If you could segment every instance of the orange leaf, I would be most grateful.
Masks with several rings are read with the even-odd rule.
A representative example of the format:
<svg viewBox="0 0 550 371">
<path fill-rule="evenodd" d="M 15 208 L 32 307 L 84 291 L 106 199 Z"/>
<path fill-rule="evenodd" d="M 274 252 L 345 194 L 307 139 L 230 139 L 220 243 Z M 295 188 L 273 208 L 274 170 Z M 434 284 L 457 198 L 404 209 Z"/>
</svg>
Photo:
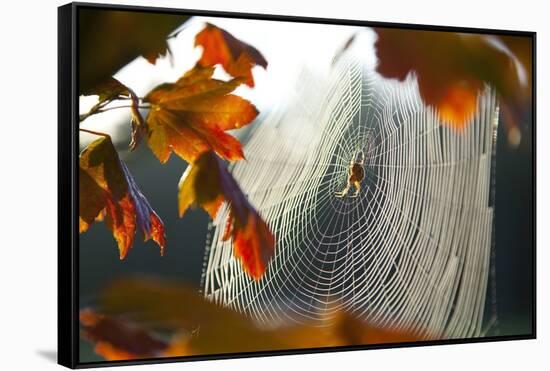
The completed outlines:
<svg viewBox="0 0 550 371">
<path fill-rule="evenodd" d="M 477 88 L 474 88 L 466 83 L 464 82 L 448 86 L 446 91 L 442 95 L 437 106 L 441 118 L 444 123 L 458 131 L 462 130 L 468 122 L 468 120 L 475 111 L 477 106 Z"/>
<path fill-rule="evenodd" d="M 242 79 L 234 79 L 228 82 L 212 79 L 213 69 L 196 66 L 175 83 L 162 84 L 153 89 L 143 100 L 151 103 L 151 108 L 146 120 L 148 132 L 148 145 L 163 164 L 168 160 L 172 151 L 182 158 L 189 162 L 193 161 L 202 153 L 209 150 L 213 150 L 225 159 L 232 160 L 239 160 L 244 158 L 240 142 L 224 131 L 242 127 L 252 122 L 258 113 L 255 107 L 248 101 L 238 96 L 230 94 L 236 87 L 242 83 Z"/>
<path fill-rule="evenodd" d="M 234 255 L 240 260 L 248 274 L 257 279 L 261 277 L 265 271 L 267 265 L 274 253 L 275 240 L 273 235 L 265 223 L 255 211 L 251 211 L 244 223 L 236 217 L 231 217 L 233 221 Z"/>
<path fill-rule="evenodd" d="M 267 62 L 261 53 L 254 47 L 239 40 L 226 31 L 211 24 L 207 24 L 205 28 L 200 33 L 196 35 L 195 42 L 195 46 L 203 46 L 203 53 L 198 63 L 203 66 L 212 66 L 217 64 L 221 64 L 227 73 L 234 77 L 241 77 L 245 79 L 245 83 L 251 87 L 255 86 L 252 74 L 252 68 L 257 64 L 267 69 Z"/>
<path fill-rule="evenodd" d="M 113 315 L 125 315 L 135 322 L 151 330 L 175 334 L 163 352 L 163 356 L 181 356 L 295 349 L 390 343 L 394 344 L 427 340 L 406 330 L 381 327 L 357 318 L 351 313 L 339 310 L 323 318 L 322 326 L 306 324 L 297 324 L 279 327 L 270 327 L 260 326 L 247 315 L 233 310 L 229 307 L 218 305 L 198 294 L 196 289 L 174 281 L 138 277 L 117 280 L 102 293 L 100 300 L 102 310 Z"/>
<path fill-rule="evenodd" d="M 92 223 L 97 220 L 102 220 L 104 214 L 106 224 L 113 234 L 117 242 L 121 259 L 124 259 L 133 244 L 136 228 L 140 229 L 146 240 L 153 239 L 161 248 L 162 254 L 165 244 L 164 227 L 162 222 L 138 187 L 126 166 L 120 159 L 109 137 L 101 137 L 86 147 L 80 155 L 79 163 L 79 227 L 80 233 L 86 232 Z"/>
<path fill-rule="evenodd" d="M 85 309 L 80 311 L 80 322 L 84 337 L 95 344 L 95 352 L 110 361 L 117 360 L 124 360 L 144 358 L 158 356 L 167 348 L 167 344 L 157 339 L 144 330 L 132 325 L 126 321 L 98 313 L 90 309 Z"/>
<path fill-rule="evenodd" d="M 255 279 L 260 279 L 265 271 L 270 260 L 274 253 L 275 239 L 266 223 L 248 201 L 236 182 L 220 159 L 212 152 L 206 152 L 187 168 L 180 181 L 178 197 L 180 218 L 190 206 L 197 205 L 205 209 L 213 219 L 224 200 L 228 203 L 230 210 L 224 238 L 232 236 L 234 245 L 234 255 L 240 260 L 244 270 Z"/>
<path fill-rule="evenodd" d="M 517 49 L 522 50 L 529 49 L 530 38 L 492 36 L 479 34 L 463 34 L 451 32 L 391 29 L 387 28 L 375 28 L 378 37 L 375 46 L 379 62 L 376 70 L 385 77 L 403 80 L 411 71 L 417 75 L 420 94 L 425 103 L 434 107 L 438 110 L 445 124 L 459 131 L 464 127 L 475 111 L 477 104 L 477 96 L 487 83 L 494 86 L 507 103 L 517 106 L 515 102 L 524 100 L 526 96 L 530 96 L 530 80 L 523 79 L 523 73 L 531 67 L 523 64 L 526 58 L 518 59 L 513 51 Z M 513 45 L 512 49 L 506 46 Z"/>
</svg>

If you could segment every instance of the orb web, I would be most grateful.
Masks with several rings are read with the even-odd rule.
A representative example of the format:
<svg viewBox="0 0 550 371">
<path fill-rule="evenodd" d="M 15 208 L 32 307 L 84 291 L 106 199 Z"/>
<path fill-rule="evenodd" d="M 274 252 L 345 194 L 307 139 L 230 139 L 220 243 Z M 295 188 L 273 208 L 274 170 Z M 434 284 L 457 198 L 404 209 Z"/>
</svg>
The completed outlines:
<svg viewBox="0 0 550 371">
<path fill-rule="evenodd" d="M 244 147 L 247 160 L 232 165 L 231 171 L 250 201 L 269 225 L 276 238 L 276 252 L 262 280 L 256 281 L 247 276 L 232 254 L 231 241 L 220 241 L 228 208 L 222 208 L 213 224 L 212 239 L 206 253 L 207 264 L 203 276 L 204 294 L 209 299 L 249 315 L 261 324 L 269 327 L 297 323 L 323 325 L 327 317 L 343 309 L 370 323 L 388 328 L 407 330 L 428 338 L 455 338 L 481 335 L 490 272 L 493 220 L 492 187 L 498 108 L 495 92 L 488 87 L 478 98 L 478 109 L 463 130 L 458 130 L 440 122 L 436 112 L 422 103 L 415 78 L 411 76 L 403 82 L 385 80 L 370 67 L 353 58 L 345 58 L 335 67 L 330 78 L 320 79 L 307 72 L 303 73 L 296 88 L 286 103 L 255 124 Z M 360 161 L 363 156 L 364 175 L 357 198 L 353 186 L 344 197 L 336 197 L 348 181 L 350 164 Z"/>
</svg>

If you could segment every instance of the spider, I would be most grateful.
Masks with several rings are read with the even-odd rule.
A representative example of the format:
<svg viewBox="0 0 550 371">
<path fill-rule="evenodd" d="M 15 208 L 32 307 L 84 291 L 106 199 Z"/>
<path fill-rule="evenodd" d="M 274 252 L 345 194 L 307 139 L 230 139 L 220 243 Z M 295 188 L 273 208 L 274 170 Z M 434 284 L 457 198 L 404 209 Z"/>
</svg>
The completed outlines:
<svg viewBox="0 0 550 371">
<path fill-rule="evenodd" d="M 365 174 L 364 167 L 364 154 L 361 150 L 361 160 L 356 162 L 356 158 L 353 158 L 350 163 L 348 170 L 348 176 L 347 183 L 345 187 L 342 191 L 336 193 L 336 197 L 340 198 L 346 196 L 352 184 L 355 188 L 355 192 L 352 197 L 358 197 L 360 190 L 361 186 L 361 182 L 364 178 Z"/>
</svg>

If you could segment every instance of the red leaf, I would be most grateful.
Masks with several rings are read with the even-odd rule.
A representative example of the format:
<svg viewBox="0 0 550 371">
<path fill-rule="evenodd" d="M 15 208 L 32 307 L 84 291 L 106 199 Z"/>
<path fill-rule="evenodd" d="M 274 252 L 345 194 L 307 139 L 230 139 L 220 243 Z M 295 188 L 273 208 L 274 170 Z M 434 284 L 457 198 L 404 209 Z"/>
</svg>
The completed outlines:
<svg viewBox="0 0 550 371">
<path fill-rule="evenodd" d="M 195 162 L 191 164 L 183 175 L 179 185 L 179 212 L 181 218 L 190 206 L 195 205 L 203 207 L 214 219 L 221 204 L 226 201 L 231 209 L 227 222 L 224 238 L 232 237 L 234 245 L 234 254 L 241 262 L 244 270 L 255 279 L 260 279 L 264 273 L 270 260 L 274 253 L 275 245 L 275 239 L 266 223 L 248 201 L 236 182 L 226 168 L 223 162 L 212 152 L 205 152 Z"/>
<path fill-rule="evenodd" d="M 166 243 L 163 223 L 151 207 L 148 201 L 142 194 L 126 166 L 120 159 L 109 137 L 101 137 L 86 147 L 80 155 L 79 174 L 79 217 L 80 233 L 86 232 L 92 223 L 97 220 L 103 220 L 104 214 L 106 224 L 113 234 L 117 242 L 121 259 L 124 259 L 133 244 L 136 228 L 141 230 L 145 240 L 152 239 L 161 247 L 161 255 Z"/>
<path fill-rule="evenodd" d="M 128 322 L 123 320 L 98 313 L 90 309 L 85 309 L 80 311 L 80 324 L 84 337 L 95 344 L 95 352 L 103 357 L 107 360 L 124 360 L 144 358 L 159 356 L 169 345 L 154 337 L 144 330 L 132 325 Z"/>
<path fill-rule="evenodd" d="M 267 69 L 267 61 L 259 51 L 250 45 L 239 40 L 226 31 L 211 24 L 207 24 L 205 28 L 200 33 L 196 35 L 195 42 L 195 46 L 202 46 L 204 50 L 200 60 L 199 64 L 203 66 L 212 66 L 217 64 L 221 64 L 227 73 L 234 77 L 241 77 L 245 79 L 245 83 L 251 87 L 255 86 L 252 74 L 252 68 L 257 64 Z"/>
</svg>

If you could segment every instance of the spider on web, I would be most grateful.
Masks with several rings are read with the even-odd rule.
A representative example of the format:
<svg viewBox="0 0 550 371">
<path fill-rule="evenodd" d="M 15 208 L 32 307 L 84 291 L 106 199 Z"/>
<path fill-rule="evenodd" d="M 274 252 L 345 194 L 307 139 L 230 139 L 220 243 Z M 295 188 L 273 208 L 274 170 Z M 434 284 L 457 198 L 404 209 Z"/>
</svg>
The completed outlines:
<svg viewBox="0 0 550 371">
<path fill-rule="evenodd" d="M 350 197 L 358 197 L 361 187 L 361 181 L 365 178 L 364 163 L 365 157 L 363 151 L 360 151 L 360 161 L 357 161 L 357 156 L 351 160 L 348 170 L 348 177 L 346 185 L 344 189 L 340 192 L 336 192 L 335 197 L 341 198 L 347 195 L 352 185 L 355 187 L 355 193 Z"/>
</svg>

